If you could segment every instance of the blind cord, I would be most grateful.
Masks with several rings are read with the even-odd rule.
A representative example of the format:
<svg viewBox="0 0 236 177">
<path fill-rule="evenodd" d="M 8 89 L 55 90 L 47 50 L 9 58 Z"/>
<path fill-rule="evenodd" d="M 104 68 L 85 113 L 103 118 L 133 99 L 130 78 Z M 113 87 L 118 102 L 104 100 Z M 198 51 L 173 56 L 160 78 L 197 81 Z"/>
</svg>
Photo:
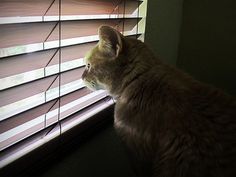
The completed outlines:
<svg viewBox="0 0 236 177">
<path fill-rule="evenodd" d="M 122 33 L 124 36 L 124 32 L 125 18 L 125 14 L 126 10 L 125 12 L 126 4 L 126 0 L 124 2 L 123 16 L 123 22 Z"/>
<path fill-rule="evenodd" d="M 138 12 L 137 17 L 137 22 L 136 35 L 136 39 L 138 39 L 138 35 L 139 27 L 138 22 L 139 24 L 139 4 L 140 6 L 139 2 L 140 1 L 137 2 L 138 6 L 138 10 L 137 14 Z"/>
<path fill-rule="evenodd" d="M 42 21 L 46 20 L 44 18 L 47 13 L 52 6 L 54 4 L 55 0 L 53 0 L 45 12 L 42 17 Z"/>
<path fill-rule="evenodd" d="M 60 132 L 60 137 L 62 133 L 62 127 L 60 119 L 60 115 L 61 103 L 61 38 L 62 40 L 61 34 L 62 36 L 61 29 L 62 31 L 61 26 L 61 0 L 59 0 L 59 98 L 58 113 L 58 121 Z"/>
</svg>

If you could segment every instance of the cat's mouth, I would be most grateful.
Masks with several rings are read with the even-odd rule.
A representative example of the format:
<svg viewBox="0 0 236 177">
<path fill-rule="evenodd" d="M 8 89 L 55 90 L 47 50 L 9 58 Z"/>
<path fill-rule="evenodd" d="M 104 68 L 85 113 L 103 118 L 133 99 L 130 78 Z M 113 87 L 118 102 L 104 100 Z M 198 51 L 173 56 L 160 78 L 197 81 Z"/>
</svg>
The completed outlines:
<svg viewBox="0 0 236 177">
<path fill-rule="evenodd" d="M 82 79 L 84 83 L 90 90 L 94 91 L 104 89 L 102 85 L 101 84 L 97 84 L 99 83 L 94 81 L 89 81 L 86 79 Z"/>
<path fill-rule="evenodd" d="M 84 84 L 85 84 L 86 87 L 93 91 L 96 91 L 97 90 L 94 82 L 89 82 L 88 80 L 84 79 L 82 79 Z"/>
</svg>

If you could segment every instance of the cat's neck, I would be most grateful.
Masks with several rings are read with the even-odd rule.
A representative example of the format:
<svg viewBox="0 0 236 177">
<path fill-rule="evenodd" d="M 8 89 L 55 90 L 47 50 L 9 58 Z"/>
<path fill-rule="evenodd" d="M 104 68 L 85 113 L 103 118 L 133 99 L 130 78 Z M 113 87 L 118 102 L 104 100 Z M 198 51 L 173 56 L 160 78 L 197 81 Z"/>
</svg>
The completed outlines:
<svg viewBox="0 0 236 177">
<path fill-rule="evenodd" d="M 160 61 L 155 59 L 153 53 L 149 50 L 145 44 L 140 41 L 136 41 L 132 44 L 132 40 L 127 40 L 129 41 L 126 41 L 125 49 L 123 59 L 122 57 L 117 60 L 119 60 L 116 66 L 120 66 L 121 67 L 116 70 L 119 72 L 114 74 L 116 78 L 113 78 L 114 83 L 111 84 L 113 88 L 110 88 L 110 91 L 111 95 L 117 99 L 120 97 L 127 88 L 133 87 L 134 83 L 142 78 L 148 76 L 143 76 L 151 70 L 149 69 L 156 65 L 161 62 Z M 117 79 L 117 76 L 121 76 L 119 77 Z"/>
<path fill-rule="evenodd" d="M 116 98 L 124 102 L 129 102 L 133 99 L 137 99 L 138 97 L 142 97 L 147 94 L 151 96 L 152 94 L 152 92 L 156 92 L 158 87 L 158 85 L 160 85 L 162 84 L 162 80 L 165 76 L 165 73 L 157 73 L 155 68 L 158 68 L 158 66 L 157 66 L 150 69 L 145 69 L 133 74 L 130 78 L 125 80 L 122 86 L 123 86 L 121 91 L 120 89 L 120 95 Z M 155 87 L 155 89 L 150 89 L 153 87 Z M 139 99 L 143 99 L 145 98 L 141 98 Z"/>
</svg>

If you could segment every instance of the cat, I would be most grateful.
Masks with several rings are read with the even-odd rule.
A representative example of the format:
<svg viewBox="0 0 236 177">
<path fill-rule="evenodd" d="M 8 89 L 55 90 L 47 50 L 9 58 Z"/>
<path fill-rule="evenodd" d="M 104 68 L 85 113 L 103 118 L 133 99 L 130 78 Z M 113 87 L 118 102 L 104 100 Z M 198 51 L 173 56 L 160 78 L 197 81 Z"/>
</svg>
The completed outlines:
<svg viewBox="0 0 236 177">
<path fill-rule="evenodd" d="M 150 175 L 158 177 L 236 177 L 236 100 L 221 90 L 200 82 L 178 69 L 163 62 L 153 54 L 151 50 L 142 42 L 136 39 L 126 37 L 112 27 L 106 26 L 101 26 L 98 31 L 99 37 L 99 43 L 85 56 L 86 68 L 82 76 L 82 78 L 88 88 L 95 90 L 103 89 L 108 91 L 111 96 L 116 100 L 114 120 L 115 129 L 127 146 L 135 155 L 140 160 L 149 164 L 151 170 Z"/>
</svg>

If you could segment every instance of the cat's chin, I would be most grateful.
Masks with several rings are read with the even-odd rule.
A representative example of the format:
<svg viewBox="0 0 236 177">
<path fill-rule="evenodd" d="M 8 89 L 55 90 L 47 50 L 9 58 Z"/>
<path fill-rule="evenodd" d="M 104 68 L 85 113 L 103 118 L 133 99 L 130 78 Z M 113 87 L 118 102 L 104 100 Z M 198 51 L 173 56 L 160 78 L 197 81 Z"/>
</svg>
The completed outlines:
<svg viewBox="0 0 236 177">
<path fill-rule="evenodd" d="M 97 85 L 91 85 L 88 81 L 84 80 L 83 81 L 83 82 L 88 89 L 92 91 L 104 90 L 101 88 Z"/>
<path fill-rule="evenodd" d="M 85 85 L 89 90 L 94 91 L 101 90 L 97 88 L 92 86 L 89 84 L 85 84 Z"/>
<path fill-rule="evenodd" d="M 84 85 L 90 90 L 93 91 L 97 90 L 93 87 L 92 86 L 88 81 L 84 80 L 83 81 Z"/>
<path fill-rule="evenodd" d="M 98 90 L 94 88 L 86 85 L 87 88 L 92 91 L 96 91 Z"/>
</svg>

